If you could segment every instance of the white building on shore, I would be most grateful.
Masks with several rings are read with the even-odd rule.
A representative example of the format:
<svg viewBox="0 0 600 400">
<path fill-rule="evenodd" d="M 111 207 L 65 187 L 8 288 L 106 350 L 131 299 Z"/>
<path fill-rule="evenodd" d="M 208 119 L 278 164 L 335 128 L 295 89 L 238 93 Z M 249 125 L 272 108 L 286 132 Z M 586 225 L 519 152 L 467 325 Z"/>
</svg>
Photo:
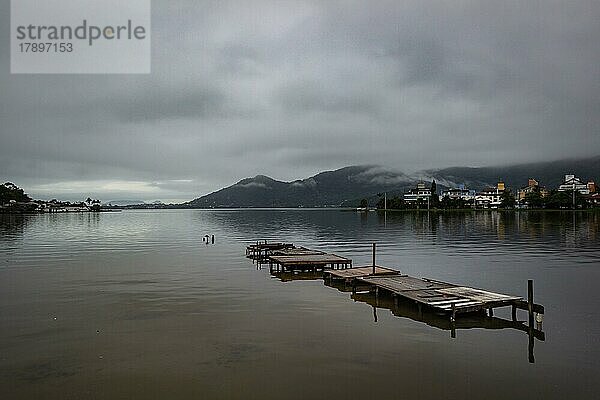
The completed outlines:
<svg viewBox="0 0 600 400">
<path fill-rule="evenodd" d="M 572 174 L 566 174 L 565 177 L 564 182 L 559 186 L 558 191 L 576 191 L 582 194 L 586 195 L 590 193 L 590 185 L 582 182 L 579 178 Z"/>
<path fill-rule="evenodd" d="M 501 181 L 497 183 L 496 188 L 487 188 L 480 192 L 475 196 L 475 202 L 477 207 L 492 208 L 496 208 L 500 207 L 502 200 L 502 196 L 505 190 L 505 183 Z"/>
<path fill-rule="evenodd" d="M 475 190 L 468 189 L 462 184 L 457 188 L 450 188 L 446 190 L 442 191 L 439 197 L 440 201 L 447 197 L 453 200 L 458 200 L 458 199 L 466 201 L 470 201 L 474 199 L 476 194 Z"/>
<path fill-rule="evenodd" d="M 416 188 L 408 190 L 403 196 L 405 202 L 415 202 L 419 200 L 423 200 L 426 201 L 431 195 L 431 188 L 427 187 L 424 182 L 419 182 Z"/>
</svg>

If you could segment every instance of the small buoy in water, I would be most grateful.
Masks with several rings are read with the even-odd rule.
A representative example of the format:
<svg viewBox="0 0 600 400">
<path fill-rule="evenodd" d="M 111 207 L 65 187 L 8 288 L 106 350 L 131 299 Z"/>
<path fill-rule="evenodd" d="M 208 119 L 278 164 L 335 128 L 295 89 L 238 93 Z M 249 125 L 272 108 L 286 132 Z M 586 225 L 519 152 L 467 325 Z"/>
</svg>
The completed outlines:
<svg viewBox="0 0 600 400">
<path fill-rule="evenodd" d="M 543 317 L 544 315 L 540 313 L 537 313 L 536 316 L 536 322 L 541 323 L 543 322 Z"/>
</svg>

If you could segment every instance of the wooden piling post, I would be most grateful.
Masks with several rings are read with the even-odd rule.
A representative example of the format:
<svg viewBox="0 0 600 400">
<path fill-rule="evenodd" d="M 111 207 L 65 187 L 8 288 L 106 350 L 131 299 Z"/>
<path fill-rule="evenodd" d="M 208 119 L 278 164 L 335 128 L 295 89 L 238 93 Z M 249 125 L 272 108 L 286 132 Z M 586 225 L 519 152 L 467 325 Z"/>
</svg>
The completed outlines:
<svg viewBox="0 0 600 400">
<path fill-rule="evenodd" d="M 376 243 L 373 243 L 372 246 L 372 272 L 374 276 L 376 272 Z"/>
<path fill-rule="evenodd" d="M 531 363 L 535 363 L 534 348 L 535 341 L 534 334 L 534 329 L 532 325 L 531 324 L 528 330 L 528 361 Z"/>
<path fill-rule="evenodd" d="M 529 327 L 533 327 L 534 316 L 533 315 L 534 296 L 533 289 L 533 280 L 529 279 L 531 280 L 528 280 L 528 305 L 529 323 Z"/>
<path fill-rule="evenodd" d="M 517 320 L 517 308 L 515 304 L 513 304 L 512 307 L 512 318 L 513 322 Z"/>
<path fill-rule="evenodd" d="M 215 242 L 215 237 L 213 234 L 211 237 L 211 243 L 214 244 Z"/>
</svg>

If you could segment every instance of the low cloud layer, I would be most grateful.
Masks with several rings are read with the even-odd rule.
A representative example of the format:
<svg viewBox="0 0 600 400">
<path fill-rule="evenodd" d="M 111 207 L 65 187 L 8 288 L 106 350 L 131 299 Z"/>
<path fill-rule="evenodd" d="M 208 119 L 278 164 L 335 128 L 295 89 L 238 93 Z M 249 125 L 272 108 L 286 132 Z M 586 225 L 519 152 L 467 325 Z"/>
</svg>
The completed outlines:
<svg viewBox="0 0 600 400">
<path fill-rule="evenodd" d="M 491 1 L 412 1 L 274 2 L 182 1 L 153 1 L 152 44 L 152 75 L 10 75 L 9 40 L 0 41 L 0 179 L 13 181 L 39 197 L 78 198 L 89 193 L 105 199 L 188 200 L 253 175 L 264 174 L 282 180 L 301 179 L 323 170 L 358 164 L 378 164 L 408 172 L 421 169 L 459 165 L 493 165 L 596 155 L 600 153 L 600 79 L 599 66 L 600 6 L 594 1 L 495 2 Z M 9 1 L 0 1 L 0 33 L 9 38 Z"/>
</svg>

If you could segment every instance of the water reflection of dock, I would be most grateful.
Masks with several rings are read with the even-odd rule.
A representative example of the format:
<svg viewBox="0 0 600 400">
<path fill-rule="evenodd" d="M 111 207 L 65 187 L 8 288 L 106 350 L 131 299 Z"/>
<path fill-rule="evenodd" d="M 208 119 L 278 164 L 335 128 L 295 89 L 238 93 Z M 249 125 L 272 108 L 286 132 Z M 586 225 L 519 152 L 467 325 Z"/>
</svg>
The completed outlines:
<svg viewBox="0 0 600 400">
<path fill-rule="evenodd" d="M 287 271 L 283 272 L 279 271 L 271 271 L 271 275 L 276 278 L 283 282 L 299 281 L 318 280 L 323 280 L 323 271 Z"/>
<path fill-rule="evenodd" d="M 535 327 L 515 318 L 510 320 L 489 315 L 482 311 L 465 314 L 453 321 L 449 319 L 443 314 L 429 310 L 425 311 L 410 300 L 387 297 L 379 297 L 370 292 L 353 292 L 350 297 L 355 301 L 365 303 L 373 307 L 373 318 L 377 323 L 377 309 L 388 309 L 395 317 L 407 318 L 441 330 L 450 331 L 451 338 L 456 338 L 458 330 L 475 329 L 500 330 L 505 329 L 512 329 L 524 332 L 529 336 L 528 354 L 530 362 L 534 363 L 534 345 L 535 339 L 545 342 L 545 334 L 541 329 L 541 323 L 537 323 Z M 345 292 L 349 289 L 342 284 L 334 282 L 333 284 L 326 282 L 325 284 L 336 288 L 341 291 Z"/>
<path fill-rule="evenodd" d="M 272 275 L 284 282 L 299 280 L 310 280 L 323 279 L 327 285 L 344 292 L 352 292 L 351 299 L 371 304 L 374 308 L 374 317 L 377 318 L 376 308 L 388 308 L 396 316 L 409 318 L 437 328 L 451 331 L 451 336 L 455 338 L 457 329 L 483 328 L 488 329 L 514 329 L 526 332 L 529 336 L 530 362 L 533 362 L 533 351 L 534 339 L 545 341 L 545 333 L 540 329 L 544 307 L 533 302 L 533 281 L 529 279 L 527 301 L 522 297 L 492 292 L 476 288 L 425 278 L 419 278 L 401 274 L 399 270 L 375 265 L 375 245 L 373 245 L 373 265 L 353 268 L 351 259 L 284 243 L 257 242 L 247 248 L 246 255 L 260 263 L 268 263 Z M 512 307 L 512 321 L 494 317 L 493 310 L 500 307 Z M 517 309 L 528 310 L 528 325 L 517 319 Z M 538 321 L 535 327 L 534 320 Z"/>
</svg>

